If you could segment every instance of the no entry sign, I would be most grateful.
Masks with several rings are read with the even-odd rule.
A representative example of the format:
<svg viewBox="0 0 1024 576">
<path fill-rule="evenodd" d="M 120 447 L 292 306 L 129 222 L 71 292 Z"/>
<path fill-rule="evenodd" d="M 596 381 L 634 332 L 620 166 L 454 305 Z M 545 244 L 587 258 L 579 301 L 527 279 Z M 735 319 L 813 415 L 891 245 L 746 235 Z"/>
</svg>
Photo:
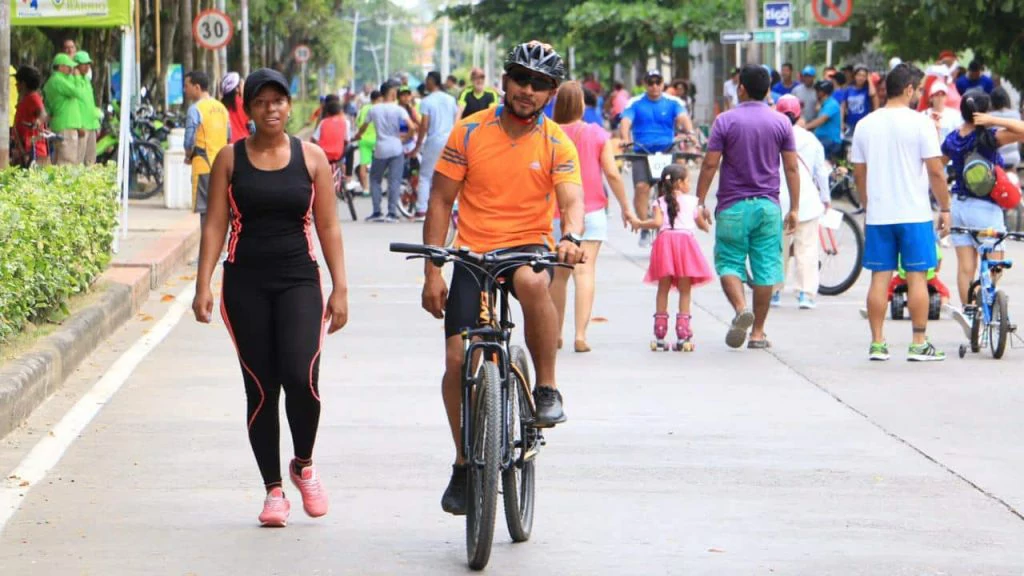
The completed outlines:
<svg viewBox="0 0 1024 576">
<path fill-rule="evenodd" d="M 824 26 L 838 26 L 844 24 L 849 18 L 852 12 L 852 0 L 812 0 L 812 6 L 815 18 L 818 22 Z"/>
</svg>

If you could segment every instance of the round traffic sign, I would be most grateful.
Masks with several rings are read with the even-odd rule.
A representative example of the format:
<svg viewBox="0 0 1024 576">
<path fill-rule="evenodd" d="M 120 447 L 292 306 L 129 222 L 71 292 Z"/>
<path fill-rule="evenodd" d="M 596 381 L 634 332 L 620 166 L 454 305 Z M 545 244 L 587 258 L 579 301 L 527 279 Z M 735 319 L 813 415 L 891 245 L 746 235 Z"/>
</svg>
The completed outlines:
<svg viewBox="0 0 1024 576">
<path fill-rule="evenodd" d="M 299 63 L 304 63 L 308 61 L 311 57 L 311 49 L 306 45 L 302 44 L 295 47 L 293 52 L 295 60 Z"/>
<path fill-rule="evenodd" d="M 233 36 L 233 26 L 230 17 L 223 12 L 211 9 L 199 13 L 193 21 L 193 37 L 200 46 L 212 50 L 223 48 L 229 44 Z"/>
<path fill-rule="evenodd" d="M 816 20 L 824 26 L 838 26 L 843 24 L 848 20 L 852 13 L 852 0 L 813 0 L 812 3 L 813 12 Z"/>
</svg>

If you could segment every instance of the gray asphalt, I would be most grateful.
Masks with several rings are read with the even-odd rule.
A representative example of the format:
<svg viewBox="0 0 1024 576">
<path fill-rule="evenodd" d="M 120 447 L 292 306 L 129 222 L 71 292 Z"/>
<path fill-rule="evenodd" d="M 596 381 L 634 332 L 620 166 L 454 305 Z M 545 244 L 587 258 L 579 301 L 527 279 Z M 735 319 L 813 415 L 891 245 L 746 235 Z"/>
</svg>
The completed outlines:
<svg viewBox="0 0 1024 576">
<path fill-rule="evenodd" d="M 932 339 L 952 356 L 943 364 L 914 365 L 902 359 L 910 334 L 908 321 L 889 324 L 894 360 L 872 364 L 866 358 L 869 333 L 858 313 L 865 291 L 865 279 L 844 296 L 820 299 L 817 311 L 798 311 L 790 294 L 768 320 L 772 351 L 728 350 L 723 341 L 731 311 L 716 285 L 695 291 L 695 353 L 652 353 L 649 349 L 655 291 L 642 283 L 644 256 L 634 237 L 614 226 L 598 262 L 599 287 L 590 354 L 560 353 L 559 376 L 570 421 L 547 434 L 548 445 L 540 456 L 537 517 L 531 542 L 511 545 L 500 512 L 489 574 L 962 574 L 1007 575 L 1024 573 L 1024 431 L 1023 350 L 1012 350 L 999 362 L 984 354 L 955 358 L 962 334 L 950 319 L 933 324 Z M 418 225 L 345 225 L 352 322 L 325 343 L 320 383 L 324 409 L 316 459 L 331 498 L 331 514 L 317 521 L 304 516 L 294 489 L 291 523 L 283 531 L 258 528 L 262 486 L 247 443 L 240 371 L 224 325 L 203 326 L 185 316 L 168 338 L 147 357 L 41 484 L 32 490 L 0 536 L 0 574 L 449 574 L 465 572 L 464 523 L 440 511 L 439 498 L 447 482 L 452 451 L 440 399 L 442 326 L 419 309 L 420 266 L 385 251 L 388 240 L 418 241 Z M 168 306 L 157 293 L 142 313 L 97 352 L 63 390 L 37 412 L 27 426 L 2 441 L 0 472 L 11 471 L 48 428 Z M 1024 293 L 1024 284 L 1011 269 L 1004 285 L 1011 296 Z M 160 293 L 176 294 L 192 279 L 185 270 Z M 951 286 L 954 265 L 942 271 Z"/>
</svg>

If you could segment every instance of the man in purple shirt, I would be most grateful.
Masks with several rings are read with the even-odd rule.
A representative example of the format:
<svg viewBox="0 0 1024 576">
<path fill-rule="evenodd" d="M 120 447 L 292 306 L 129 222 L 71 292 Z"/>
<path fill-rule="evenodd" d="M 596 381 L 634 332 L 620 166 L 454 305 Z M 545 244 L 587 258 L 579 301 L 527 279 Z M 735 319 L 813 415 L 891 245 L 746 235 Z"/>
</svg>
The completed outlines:
<svg viewBox="0 0 1024 576">
<path fill-rule="evenodd" d="M 770 89 L 770 76 L 762 66 L 746 65 L 740 72 L 739 106 L 720 115 L 714 123 L 698 183 L 698 221 L 710 224 L 712 218 L 704 203 L 716 173 L 721 166 L 716 208 L 715 265 L 723 290 L 736 312 L 726 338 L 727 345 L 739 349 L 747 339 L 747 330 L 752 328 L 748 349 L 765 349 L 770 347 L 764 329 L 774 285 L 784 280 L 782 255 L 783 233 L 792 233 L 798 223 L 799 189 L 798 161 L 791 122 L 762 102 Z M 783 221 L 779 202 L 780 178 L 780 158 L 785 170 L 792 208 Z M 748 258 L 754 295 L 754 313 L 747 308 L 744 283 L 747 279 Z"/>
</svg>

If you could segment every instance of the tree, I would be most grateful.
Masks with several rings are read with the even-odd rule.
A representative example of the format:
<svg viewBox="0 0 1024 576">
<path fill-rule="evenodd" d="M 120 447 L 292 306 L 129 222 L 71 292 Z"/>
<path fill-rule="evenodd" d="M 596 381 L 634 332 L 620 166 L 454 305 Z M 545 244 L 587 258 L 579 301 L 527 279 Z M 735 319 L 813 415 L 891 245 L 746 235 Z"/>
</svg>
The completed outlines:
<svg viewBox="0 0 1024 576">
<path fill-rule="evenodd" d="M 1024 0 L 961 0 L 954 2 L 947 0 L 862 0 L 858 5 L 850 25 L 856 31 L 861 25 L 865 31 L 876 33 L 886 51 L 908 60 L 934 61 L 941 50 L 970 48 L 995 72 L 1005 77 L 1017 86 L 1024 85 Z"/>
</svg>

